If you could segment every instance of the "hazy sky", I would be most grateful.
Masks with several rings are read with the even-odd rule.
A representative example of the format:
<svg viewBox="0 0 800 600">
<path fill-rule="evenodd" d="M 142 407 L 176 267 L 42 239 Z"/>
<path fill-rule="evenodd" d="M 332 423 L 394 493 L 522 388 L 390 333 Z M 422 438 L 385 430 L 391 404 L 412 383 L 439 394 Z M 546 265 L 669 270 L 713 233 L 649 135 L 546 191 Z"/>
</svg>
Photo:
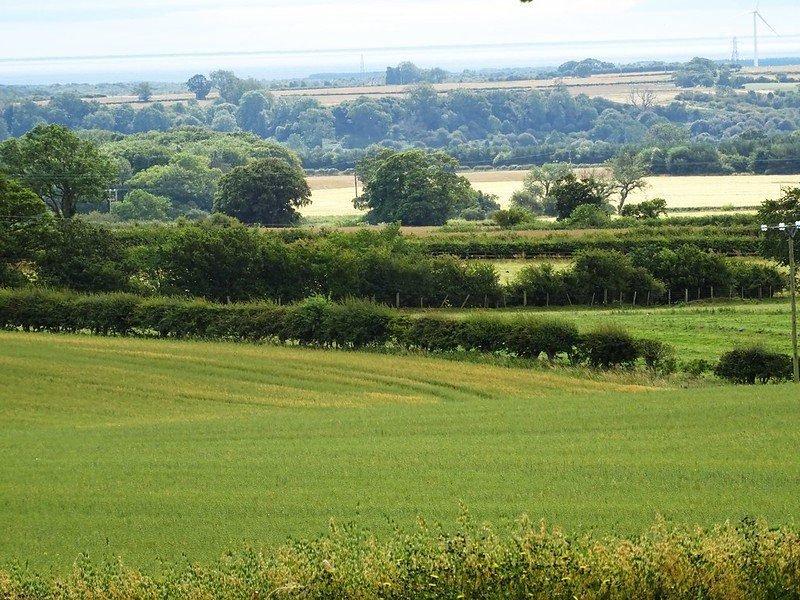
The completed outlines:
<svg viewBox="0 0 800 600">
<path fill-rule="evenodd" d="M 565 59 L 589 56 L 613 60 L 730 55 L 731 38 L 738 35 L 741 57 L 752 57 L 752 0 L 538 0 L 524 5 L 515 0 L 81 0 L 3 0 L 0 35 L 0 79 L 13 79 L 16 74 L 60 68 L 55 61 L 19 61 L 38 57 L 82 57 L 121 55 L 179 54 L 290 51 L 290 55 L 256 61 L 233 57 L 206 57 L 200 61 L 212 68 L 254 64 L 254 69 L 293 65 L 318 66 L 350 65 L 356 71 L 362 52 L 368 70 L 382 70 L 395 55 L 375 48 L 504 44 L 535 44 L 531 47 L 495 52 L 502 64 L 557 64 Z M 762 55 L 800 55 L 800 0 L 761 0 L 760 11 L 782 36 L 778 38 L 763 26 Z M 469 60 L 471 53 L 455 50 L 450 53 L 411 52 L 408 56 L 424 66 L 439 64 L 449 56 L 453 65 Z M 133 60 L 69 60 L 69 69 L 108 70 Z M 193 68 L 198 61 L 174 58 L 169 65 L 177 71 Z M 298 52 L 337 49 L 345 51 L 313 59 Z M 141 68 L 165 68 L 165 60 L 139 59 Z M 486 50 L 481 60 L 492 61 L 492 51 Z"/>
</svg>

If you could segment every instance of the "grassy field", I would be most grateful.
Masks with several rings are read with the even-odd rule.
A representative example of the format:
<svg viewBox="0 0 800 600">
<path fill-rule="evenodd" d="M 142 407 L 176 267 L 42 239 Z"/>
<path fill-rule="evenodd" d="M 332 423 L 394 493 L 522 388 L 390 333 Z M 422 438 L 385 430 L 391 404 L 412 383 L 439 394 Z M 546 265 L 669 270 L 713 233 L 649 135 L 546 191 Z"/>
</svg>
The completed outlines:
<svg viewBox="0 0 800 600">
<path fill-rule="evenodd" d="M 791 353 L 790 323 L 791 315 L 790 306 L 787 298 L 760 302 L 752 301 L 692 302 L 685 306 L 621 307 L 617 304 L 609 307 L 567 307 L 512 309 L 499 312 L 511 318 L 523 314 L 554 316 L 575 322 L 581 331 L 586 331 L 598 325 L 611 322 L 626 328 L 635 336 L 667 341 L 675 347 L 678 358 L 683 360 L 700 359 L 716 360 L 722 353 L 740 344 L 759 344 L 776 351 Z M 453 309 L 445 312 L 455 318 L 462 318 L 467 315 L 484 312 L 498 314 L 495 310 L 484 311 L 480 309 L 466 310 Z"/>
<path fill-rule="evenodd" d="M 665 176 L 648 178 L 648 187 L 631 195 L 628 202 L 635 203 L 645 199 L 661 197 L 666 199 L 668 208 L 677 209 L 689 207 L 699 207 L 720 208 L 728 206 L 758 206 L 764 199 L 780 197 L 782 187 L 800 185 L 800 175 L 736 175 L 732 176 Z M 304 215 L 309 216 L 361 214 L 351 205 L 355 193 L 353 176 L 331 176 L 309 177 L 308 181 L 312 191 L 312 204 L 299 210 Z M 472 183 L 474 188 L 497 195 L 502 206 L 507 207 L 512 193 L 521 188 L 527 171 L 478 171 L 462 173 Z"/>
<path fill-rule="evenodd" d="M 557 372 L 514 369 L 429 358 L 242 345 L 10 333 L 0 333 L 0 565 L 16 558 L 38 568 L 66 569 L 81 551 L 96 558 L 119 554 L 131 566 L 155 567 L 160 559 L 210 560 L 245 541 L 273 546 L 289 536 L 314 536 L 325 530 L 329 517 L 388 533 L 395 523 L 410 528 L 418 515 L 453 527 L 462 500 L 477 520 L 488 519 L 502 527 L 523 513 L 555 523 L 569 531 L 638 534 L 660 514 L 677 522 L 711 524 L 748 515 L 767 518 L 772 525 L 794 524 L 799 509 L 800 460 L 798 456 L 800 403 L 791 385 L 744 388 L 717 386 L 681 389 L 651 388 L 617 376 L 576 377 Z"/>
</svg>

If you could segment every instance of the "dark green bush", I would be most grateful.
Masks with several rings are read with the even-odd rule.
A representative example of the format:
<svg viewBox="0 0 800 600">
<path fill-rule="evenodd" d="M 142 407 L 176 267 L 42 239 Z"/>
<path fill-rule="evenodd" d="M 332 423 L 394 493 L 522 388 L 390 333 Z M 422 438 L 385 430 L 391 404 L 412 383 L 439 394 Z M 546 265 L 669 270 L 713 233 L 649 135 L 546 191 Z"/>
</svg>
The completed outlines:
<svg viewBox="0 0 800 600">
<path fill-rule="evenodd" d="M 405 328 L 398 332 L 397 340 L 401 345 L 411 348 L 417 348 L 430 351 L 449 351 L 454 350 L 459 346 L 458 323 L 452 319 L 424 315 L 419 317 L 407 319 Z"/>
<path fill-rule="evenodd" d="M 646 365 L 650 370 L 665 374 L 673 373 L 677 368 L 677 363 L 674 356 L 675 352 L 673 347 L 668 343 L 652 339 L 640 339 L 635 342 L 637 353 L 640 357 L 644 359 Z"/>
<path fill-rule="evenodd" d="M 588 333 L 583 335 L 580 344 L 581 351 L 590 365 L 594 367 L 608 368 L 620 366 L 632 366 L 638 355 L 636 343 L 630 334 L 622 328 L 611 325 L 599 327 Z"/>
<path fill-rule="evenodd" d="M 484 352 L 496 352 L 507 348 L 508 339 L 512 326 L 508 320 L 496 317 L 479 315 L 481 316 L 471 316 L 456 325 L 459 345 L 466 350 L 472 350 Z"/>
<path fill-rule="evenodd" d="M 722 355 L 714 370 L 715 375 L 728 381 L 739 384 L 767 383 L 771 380 L 775 382 L 791 378 L 792 368 L 792 361 L 789 355 L 769 351 L 759 346 L 749 346 L 734 349 Z"/>
<path fill-rule="evenodd" d="M 574 324 L 556 320 L 542 320 L 526 318 L 516 320 L 512 323 L 507 342 L 508 349 L 519 356 L 529 358 L 536 358 L 544 352 L 551 361 L 559 354 L 565 354 L 571 357 L 579 340 L 579 334 Z"/>
<path fill-rule="evenodd" d="M 330 345 L 334 340 L 329 337 L 326 328 L 326 323 L 331 306 L 331 302 L 325 297 L 320 295 L 315 295 L 288 307 L 284 315 L 281 331 L 279 335 L 281 341 L 295 341 L 303 345 Z"/>
<path fill-rule="evenodd" d="M 338 304 L 330 304 L 327 310 L 324 323 L 325 339 L 335 343 L 338 347 L 351 348 L 362 348 L 368 346 L 382 346 L 388 341 L 392 316 L 391 310 L 385 306 L 368 301 L 356 299 L 350 299 Z"/>
</svg>

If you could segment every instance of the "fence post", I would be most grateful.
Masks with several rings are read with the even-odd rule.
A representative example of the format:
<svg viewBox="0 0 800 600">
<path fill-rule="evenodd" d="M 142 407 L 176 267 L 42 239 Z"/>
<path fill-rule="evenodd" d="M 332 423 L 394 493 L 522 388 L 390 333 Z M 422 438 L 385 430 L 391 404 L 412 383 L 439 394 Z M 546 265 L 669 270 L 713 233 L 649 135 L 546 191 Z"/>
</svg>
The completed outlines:
<svg viewBox="0 0 800 600">
<path fill-rule="evenodd" d="M 464 308 L 470 297 L 470 294 L 467 294 L 466 299 L 465 297 L 464 301 L 461 306 L 462 310 Z"/>
<path fill-rule="evenodd" d="M 621 306 L 623 303 L 623 293 L 621 290 L 620 294 L 620 298 L 619 302 Z"/>
<path fill-rule="evenodd" d="M 594 291 L 592 297 L 591 301 L 590 306 L 593 306 L 595 299 L 595 293 Z"/>
<path fill-rule="evenodd" d="M 729 288 L 729 299 L 732 299 L 732 293 L 733 289 L 731 285 Z"/>
<path fill-rule="evenodd" d="M 546 306 L 549 307 L 549 291 L 546 295 Z"/>
<path fill-rule="evenodd" d="M 527 290 L 523 290 L 523 306 L 526 307 L 527 307 Z"/>
<path fill-rule="evenodd" d="M 570 297 L 568 293 L 566 294 L 568 301 L 569 305 L 572 306 L 571 298 Z"/>
<path fill-rule="evenodd" d="M 398 291 L 396 294 L 396 308 L 400 309 L 400 294 Z"/>
<path fill-rule="evenodd" d="M 604 289 L 604 297 L 603 304 L 607 304 L 608 302 L 608 288 Z"/>
<path fill-rule="evenodd" d="M 648 291 L 647 296 L 646 305 L 648 306 L 650 305 L 651 297 L 651 293 L 652 292 Z"/>
<path fill-rule="evenodd" d="M 710 286 L 710 296 L 713 301 L 714 298 L 714 287 L 712 286 Z"/>
<path fill-rule="evenodd" d="M 688 288 L 685 288 L 685 303 L 687 303 L 687 305 L 689 301 Z"/>
<path fill-rule="evenodd" d="M 420 297 L 420 308 L 423 308 L 423 299 L 424 298 Z"/>
<path fill-rule="evenodd" d="M 632 305 L 634 306 L 636 305 L 637 291 L 634 291 L 633 296 L 633 300 Z"/>
<path fill-rule="evenodd" d="M 485 295 L 484 300 L 484 307 L 487 308 L 488 308 L 488 295 Z"/>
<path fill-rule="evenodd" d="M 671 289 L 669 289 L 668 292 L 668 305 L 671 305 Z"/>
<path fill-rule="evenodd" d="M 759 286 L 759 300 L 763 299 L 762 298 L 762 286 Z"/>
</svg>

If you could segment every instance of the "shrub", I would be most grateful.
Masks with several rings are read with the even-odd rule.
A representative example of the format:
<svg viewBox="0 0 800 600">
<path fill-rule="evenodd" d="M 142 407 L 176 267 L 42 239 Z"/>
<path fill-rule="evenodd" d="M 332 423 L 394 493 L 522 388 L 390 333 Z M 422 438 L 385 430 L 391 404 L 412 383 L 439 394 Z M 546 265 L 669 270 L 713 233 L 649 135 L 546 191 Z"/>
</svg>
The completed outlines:
<svg viewBox="0 0 800 600">
<path fill-rule="evenodd" d="M 509 349 L 519 356 L 530 358 L 537 358 L 543 351 L 551 361 L 559 354 L 566 354 L 571 357 L 579 340 L 578 331 L 574 324 L 556 320 L 544 321 L 533 319 L 519 319 L 512 324 L 507 344 Z"/>
<path fill-rule="evenodd" d="M 314 345 L 318 344 L 329 345 L 334 341 L 327 334 L 326 323 L 331 307 L 331 303 L 325 296 L 315 295 L 288 307 L 284 316 L 282 328 L 279 335 L 281 341 L 293 340 L 303 345 Z"/>
<path fill-rule="evenodd" d="M 758 381 L 765 384 L 771 380 L 780 381 L 789 378 L 792 372 L 792 360 L 788 355 L 769 351 L 759 346 L 748 346 L 734 349 L 722 355 L 714 370 L 715 375 L 728 381 L 739 384 L 754 384 Z"/>
<path fill-rule="evenodd" d="M 712 363 L 705 359 L 692 359 L 681 364 L 681 370 L 696 377 L 713 370 L 714 366 Z"/>
<path fill-rule="evenodd" d="M 628 332 L 619 327 L 611 325 L 599 327 L 588 333 L 583 335 L 580 344 L 581 350 L 590 365 L 594 367 L 609 368 L 619 366 L 632 366 L 638 355 L 636 344 L 634 340 Z"/>
<path fill-rule="evenodd" d="M 650 370 L 665 374 L 673 373 L 677 368 L 677 363 L 674 356 L 674 348 L 668 343 L 652 339 L 638 339 L 636 343 L 637 354 L 644 359 L 646 365 Z"/>
<path fill-rule="evenodd" d="M 492 216 L 492 218 L 496 224 L 503 228 L 509 228 L 527 221 L 531 219 L 532 215 L 525 210 L 517 208 L 512 208 L 505 210 L 497 210 Z"/>
<path fill-rule="evenodd" d="M 358 348 L 376 345 L 384 345 L 389 338 L 389 328 L 392 317 L 391 310 L 385 306 L 368 301 L 356 299 L 350 299 L 338 304 L 330 304 L 327 310 L 324 325 L 325 332 L 324 337 L 341 347 Z"/>
<path fill-rule="evenodd" d="M 404 322 L 406 326 L 396 332 L 398 342 L 409 348 L 418 348 L 430 351 L 448 351 L 455 350 L 459 344 L 459 337 L 457 329 L 457 324 L 454 320 L 430 316 L 421 316 L 416 318 L 412 318 Z"/>
<path fill-rule="evenodd" d="M 488 316 L 470 316 L 458 325 L 458 343 L 466 350 L 473 350 L 485 352 L 495 352 L 506 348 L 511 326 L 507 320 Z"/>
</svg>

